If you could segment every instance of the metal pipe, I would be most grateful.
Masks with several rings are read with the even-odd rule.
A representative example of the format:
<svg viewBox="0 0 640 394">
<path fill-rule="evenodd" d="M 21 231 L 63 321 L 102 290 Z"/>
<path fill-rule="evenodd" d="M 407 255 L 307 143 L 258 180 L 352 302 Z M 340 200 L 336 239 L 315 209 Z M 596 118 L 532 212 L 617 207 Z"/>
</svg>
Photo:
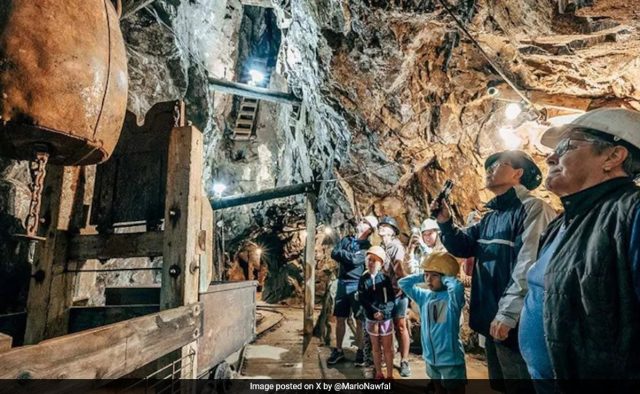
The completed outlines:
<svg viewBox="0 0 640 394">
<path fill-rule="evenodd" d="M 267 89 L 229 81 L 209 77 L 208 81 L 213 90 L 245 97 L 286 104 L 299 104 L 303 101 L 292 94 L 284 92 L 274 91 Z"/>
<path fill-rule="evenodd" d="M 298 184 L 259 191 L 254 193 L 250 193 L 238 196 L 232 196 L 219 199 L 214 199 L 210 200 L 213 210 L 217 210 L 269 200 L 278 198 L 289 197 L 287 196 L 309 193 L 317 193 L 318 183 L 314 182 L 308 182 L 306 183 Z"/>
</svg>

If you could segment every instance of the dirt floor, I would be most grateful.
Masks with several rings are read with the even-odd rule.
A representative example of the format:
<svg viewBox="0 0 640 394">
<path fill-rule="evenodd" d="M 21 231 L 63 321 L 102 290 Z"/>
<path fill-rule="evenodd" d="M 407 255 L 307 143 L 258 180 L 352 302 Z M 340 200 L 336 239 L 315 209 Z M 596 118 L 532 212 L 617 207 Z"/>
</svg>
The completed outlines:
<svg viewBox="0 0 640 394">
<path fill-rule="evenodd" d="M 290 307 L 281 307 L 271 309 L 283 315 L 282 322 L 260 335 L 257 340 L 246 348 L 242 367 L 240 371 L 240 378 L 301 379 L 363 379 L 362 368 L 355 367 L 353 363 L 356 349 L 352 344 L 353 337 L 348 330 L 344 345 L 347 360 L 333 366 L 327 366 L 326 360 L 329 356 L 331 349 L 323 345 L 319 338 L 311 337 L 305 353 L 303 350 L 303 318 L 302 309 Z M 468 379 L 487 379 L 487 365 L 481 360 L 468 354 L 466 358 Z M 427 379 L 424 362 L 420 355 L 410 354 L 410 363 L 413 379 Z M 397 367 L 394 374 L 394 379 L 405 379 L 400 376 Z M 396 358 L 394 363 L 398 368 L 400 358 Z M 269 308 L 262 306 L 260 310 L 269 310 Z"/>
</svg>

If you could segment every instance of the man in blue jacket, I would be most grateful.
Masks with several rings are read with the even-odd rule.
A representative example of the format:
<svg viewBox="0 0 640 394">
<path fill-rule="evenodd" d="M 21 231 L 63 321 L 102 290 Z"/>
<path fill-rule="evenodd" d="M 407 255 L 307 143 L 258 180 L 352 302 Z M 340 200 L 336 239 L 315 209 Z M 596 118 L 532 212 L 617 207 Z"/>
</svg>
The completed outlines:
<svg viewBox="0 0 640 394">
<path fill-rule="evenodd" d="M 332 250 L 331 256 L 339 265 L 338 285 L 334 309 L 334 315 L 337 319 L 336 326 L 336 345 L 327 361 L 330 366 L 344 360 L 344 354 L 342 347 L 346 329 L 346 320 L 352 314 L 358 314 L 360 306 L 357 300 L 357 293 L 359 280 L 365 269 L 366 252 L 371 246 L 369 239 L 377 227 L 378 221 L 375 216 L 366 216 L 359 221 L 356 230 L 356 236 L 348 236 L 342 239 Z M 356 341 L 358 348 L 355 361 L 360 367 L 364 362 L 364 356 L 362 346 L 363 327 L 361 319 L 357 318 L 356 322 L 357 326 Z"/>
<path fill-rule="evenodd" d="M 540 170 L 532 159 L 523 151 L 505 151 L 491 155 L 485 162 L 486 176 L 485 181 L 486 187 L 497 196 L 486 205 L 492 210 L 484 216 L 480 222 L 464 230 L 454 225 L 448 207 L 444 204 L 437 217 L 441 231 L 442 241 L 448 251 L 455 256 L 462 258 L 474 257 L 470 304 L 470 328 L 486 337 L 485 347 L 491 385 L 495 390 L 518 393 L 533 391 L 526 365 L 519 351 L 516 328 L 527 290 L 526 273 L 536 259 L 540 234 L 556 214 L 548 204 L 528 193 L 540 185 L 542 179 Z M 439 209 L 434 202 L 432 209 Z"/>
</svg>

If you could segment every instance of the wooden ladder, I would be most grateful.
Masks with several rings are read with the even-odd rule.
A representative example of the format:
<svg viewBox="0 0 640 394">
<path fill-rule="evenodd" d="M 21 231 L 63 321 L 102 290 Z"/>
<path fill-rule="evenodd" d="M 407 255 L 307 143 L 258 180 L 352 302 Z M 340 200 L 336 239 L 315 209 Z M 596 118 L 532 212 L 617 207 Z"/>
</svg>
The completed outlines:
<svg viewBox="0 0 640 394">
<path fill-rule="evenodd" d="M 258 112 L 259 100 L 251 98 L 243 97 L 240 106 L 234 129 L 233 139 L 237 141 L 247 141 L 255 138 L 255 121 Z"/>
<path fill-rule="evenodd" d="M 232 139 L 235 141 L 248 141 L 256 138 L 255 124 L 259 107 L 259 99 L 243 97 L 240 106 L 233 131 L 233 135 Z M 269 85 L 271 73 L 272 69 L 267 66 L 269 60 L 265 59 L 255 59 L 249 62 L 243 70 L 239 81 L 243 83 L 248 83 L 251 78 L 249 72 L 253 67 L 264 72 L 264 79 L 259 87 L 265 87 Z"/>
</svg>

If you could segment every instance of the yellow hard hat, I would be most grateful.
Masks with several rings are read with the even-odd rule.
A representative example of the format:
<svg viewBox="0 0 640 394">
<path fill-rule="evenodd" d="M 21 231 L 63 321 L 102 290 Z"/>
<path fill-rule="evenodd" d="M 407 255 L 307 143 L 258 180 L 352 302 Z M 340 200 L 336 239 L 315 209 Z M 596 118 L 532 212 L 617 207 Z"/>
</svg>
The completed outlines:
<svg viewBox="0 0 640 394">
<path fill-rule="evenodd" d="M 425 271 L 435 272 L 440 273 L 446 276 L 456 276 L 459 270 L 459 266 L 458 262 L 455 257 L 446 252 L 436 251 L 425 257 L 422 261 L 421 268 Z"/>
</svg>

